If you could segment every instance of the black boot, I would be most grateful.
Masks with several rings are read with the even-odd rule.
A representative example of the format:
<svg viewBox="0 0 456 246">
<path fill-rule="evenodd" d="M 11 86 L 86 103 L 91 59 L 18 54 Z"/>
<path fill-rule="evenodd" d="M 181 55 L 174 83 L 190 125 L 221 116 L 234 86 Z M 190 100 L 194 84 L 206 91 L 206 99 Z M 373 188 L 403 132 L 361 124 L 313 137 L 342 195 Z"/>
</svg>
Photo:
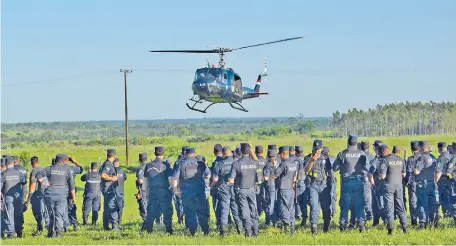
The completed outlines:
<svg viewBox="0 0 456 246">
<path fill-rule="evenodd" d="M 17 233 L 17 238 L 23 238 L 23 234 L 22 231 Z"/>
<path fill-rule="evenodd" d="M 405 235 L 406 234 L 408 233 L 408 228 L 407 227 L 403 227 L 403 231 Z"/>
<path fill-rule="evenodd" d="M 392 235 L 393 233 L 393 229 L 388 229 L 388 235 Z"/>
<path fill-rule="evenodd" d="M 76 222 L 73 226 L 75 232 L 78 231 L 78 225 Z"/>
<path fill-rule="evenodd" d="M 7 239 L 13 239 L 14 235 L 13 237 L 13 234 L 8 234 L 7 237 Z"/>
<path fill-rule="evenodd" d="M 226 232 L 225 231 L 226 229 L 225 228 L 226 226 L 225 225 L 221 225 L 220 228 L 220 236 L 224 237 Z"/>
<path fill-rule="evenodd" d="M 317 225 L 311 225 L 311 233 L 315 235 L 318 233 L 317 230 Z"/>
<path fill-rule="evenodd" d="M 82 225 L 85 226 L 87 225 L 87 218 L 83 218 L 83 222 Z"/>
</svg>

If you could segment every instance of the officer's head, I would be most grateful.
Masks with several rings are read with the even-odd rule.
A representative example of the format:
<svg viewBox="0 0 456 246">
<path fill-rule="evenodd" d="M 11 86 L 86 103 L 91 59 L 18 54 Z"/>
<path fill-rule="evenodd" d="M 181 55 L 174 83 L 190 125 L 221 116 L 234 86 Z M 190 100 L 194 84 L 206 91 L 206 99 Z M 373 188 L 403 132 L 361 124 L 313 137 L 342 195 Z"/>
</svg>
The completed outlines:
<svg viewBox="0 0 456 246">
<path fill-rule="evenodd" d="M 296 147 L 295 145 L 295 151 L 297 156 L 301 156 L 303 153 L 303 147 L 301 145 L 297 145 Z"/>
<path fill-rule="evenodd" d="M 241 143 L 240 147 L 240 151 L 242 156 L 247 156 L 249 155 L 251 150 L 250 149 L 250 145 L 247 143 Z"/>
<path fill-rule="evenodd" d="M 369 142 L 367 141 L 361 141 L 360 146 L 360 150 L 364 151 L 368 151 L 369 149 Z"/>
<path fill-rule="evenodd" d="M 215 156 L 219 156 L 222 155 L 222 145 L 220 144 L 215 144 L 214 146 L 214 150 L 213 152 Z"/>
<path fill-rule="evenodd" d="M 259 145 L 256 145 L 255 148 L 255 154 L 258 156 L 263 156 L 263 146 Z"/>
<path fill-rule="evenodd" d="M 269 149 L 267 153 L 267 157 L 271 160 L 275 160 L 277 158 L 277 154 L 275 150 L 271 149 Z"/>
<path fill-rule="evenodd" d="M 120 166 L 120 162 L 119 158 L 115 158 L 113 162 L 114 167 L 119 167 Z"/>
<path fill-rule="evenodd" d="M 232 152 L 230 148 L 231 147 L 226 146 L 222 148 L 223 156 L 225 157 L 232 156 Z"/>
<path fill-rule="evenodd" d="M 190 147 L 188 146 L 183 146 L 181 150 L 181 153 L 184 157 L 186 154 L 186 149 Z"/>
<path fill-rule="evenodd" d="M 19 164 L 19 160 L 18 156 L 10 156 L 13 158 L 14 164 L 15 165 Z"/>
<path fill-rule="evenodd" d="M 327 146 L 323 146 L 322 153 L 323 154 L 328 155 L 330 151 L 329 147 Z"/>
<path fill-rule="evenodd" d="M 239 146 L 237 146 L 235 150 L 236 157 L 237 156 L 242 156 L 241 147 Z"/>
<path fill-rule="evenodd" d="M 447 144 L 444 142 L 439 142 L 438 145 L 438 151 L 439 153 L 446 152 L 447 150 Z"/>
<path fill-rule="evenodd" d="M 410 148 L 412 152 L 415 152 L 420 150 L 419 146 L 419 142 L 417 141 L 411 141 L 410 144 Z"/>
<path fill-rule="evenodd" d="M 116 157 L 116 153 L 115 149 L 108 149 L 107 152 L 107 158 L 108 160 L 113 161 Z"/>
<path fill-rule="evenodd" d="M 156 157 L 161 158 L 163 158 L 165 149 L 164 146 L 156 146 L 155 149 L 154 153 Z"/>
<path fill-rule="evenodd" d="M 428 152 L 429 150 L 429 146 L 428 141 L 419 141 L 419 144 L 418 142 L 420 149 L 420 151 L 423 152 Z"/>
<path fill-rule="evenodd" d="M 379 155 L 378 150 L 379 146 L 384 143 L 380 140 L 375 140 L 373 145 L 375 153 L 378 155 Z"/>
<path fill-rule="evenodd" d="M 322 151 L 323 147 L 323 143 L 322 140 L 321 140 L 315 139 L 317 140 L 314 140 L 312 148 L 312 153 L 314 153 L 314 154 L 318 151 Z"/>
<path fill-rule="evenodd" d="M 289 158 L 289 146 L 283 146 L 279 147 L 279 155 L 282 160 L 284 160 L 288 158 Z"/>
<path fill-rule="evenodd" d="M 8 156 L 4 158 L 4 161 L 7 168 L 9 168 L 13 166 L 14 166 L 14 158 L 10 156 Z"/>
<path fill-rule="evenodd" d="M 54 163 L 55 165 L 59 164 L 63 164 L 64 160 L 64 159 L 63 155 L 59 154 L 54 158 Z"/>
<path fill-rule="evenodd" d="M 189 157 L 195 157 L 195 149 L 190 147 L 189 146 L 186 150 L 186 156 Z"/>
<path fill-rule="evenodd" d="M 356 135 L 350 134 L 348 137 L 347 144 L 348 142 L 348 146 L 357 146 L 358 141 L 358 137 Z"/>
<path fill-rule="evenodd" d="M 147 153 L 140 153 L 138 157 L 139 162 L 141 163 L 146 162 L 148 157 L 147 158 Z"/>
<path fill-rule="evenodd" d="M 389 155 L 389 149 L 387 145 L 383 144 L 379 146 L 378 149 L 379 154 L 381 157 L 385 157 Z"/>
<path fill-rule="evenodd" d="M 295 147 L 293 146 L 289 146 L 289 154 L 291 155 L 295 155 L 296 154 Z"/>
<path fill-rule="evenodd" d="M 39 166 L 39 161 L 37 156 L 33 156 L 31 159 L 31 163 L 32 167 L 36 167 Z"/>
<path fill-rule="evenodd" d="M 273 144 L 272 145 L 268 145 L 268 150 L 273 150 L 277 151 L 277 145 Z"/>
<path fill-rule="evenodd" d="M 400 156 L 401 152 L 401 151 L 399 146 L 393 146 L 392 153 L 396 155 Z"/>
<path fill-rule="evenodd" d="M 452 142 L 453 155 L 454 154 L 456 154 L 456 142 Z"/>
<path fill-rule="evenodd" d="M 98 163 L 96 162 L 91 162 L 90 167 L 91 170 L 93 171 L 97 171 L 98 169 Z"/>
<path fill-rule="evenodd" d="M 453 148 L 451 145 L 447 147 L 447 152 L 448 150 L 449 154 L 453 154 Z"/>
</svg>

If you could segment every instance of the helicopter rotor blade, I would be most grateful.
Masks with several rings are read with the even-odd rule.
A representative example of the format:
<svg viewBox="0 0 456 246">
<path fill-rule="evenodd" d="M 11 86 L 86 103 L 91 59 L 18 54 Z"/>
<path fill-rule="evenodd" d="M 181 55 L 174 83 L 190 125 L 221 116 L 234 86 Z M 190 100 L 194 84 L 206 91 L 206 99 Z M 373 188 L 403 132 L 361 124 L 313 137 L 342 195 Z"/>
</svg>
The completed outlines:
<svg viewBox="0 0 456 246">
<path fill-rule="evenodd" d="M 294 38 L 289 38 L 275 41 L 264 43 L 257 44 L 253 45 L 246 46 L 233 49 L 231 49 L 232 51 L 237 50 L 253 47 L 265 45 L 276 43 L 288 41 L 304 38 L 302 37 L 292 37 Z"/>
<path fill-rule="evenodd" d="M 219 51 L 217 50 L 151 50 L 148 52 L 161 53 L 219 53 Z"/>
</svg>

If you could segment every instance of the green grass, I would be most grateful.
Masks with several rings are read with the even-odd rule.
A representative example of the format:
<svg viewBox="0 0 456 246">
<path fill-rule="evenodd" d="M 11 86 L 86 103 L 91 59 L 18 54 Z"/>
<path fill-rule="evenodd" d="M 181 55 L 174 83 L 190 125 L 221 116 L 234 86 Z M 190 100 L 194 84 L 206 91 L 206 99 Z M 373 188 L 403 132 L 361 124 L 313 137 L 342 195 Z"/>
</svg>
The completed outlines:
<svg viewBox="0 0 456 246">
<path fill-rule="evenodd" d="M 177 224 L 177 220 L 174 213 L 173 223 L 175 232 L 173 236 L 164 235 L 164 226 L 160 225 L 156 228 L 156 232 L 150 235 L 140 235 L 139 230 L 141 221 L 136 200 L 133 196 L 136 192 L 134 174 L 129 174 L 126 182 L 125 203 L 123 227 L 122 232 L 106 232 L 102 230 L 101 218 L 96 227 L 89 226 L 85 227 L 80 226 L 80 231 L 66 233 L 62 239 L 49 239 L 45 237 L 46 233 L 36 237 L 31 236 L 35 229 L 36 225 L 30 208 L 25 214 L 25 239 L 2 240 L 2 244 L 7 245 L 11 244 L 18 245 L 43 244 L 111 244 L 244 244 L 367 244 L 371 245 L 400 244 L 456 244 L 456 227 L 451 219 L 443 219 L 441 227 L 437 229 L 417 230 L 410 228 L 410 233 L 406 235 L 403 234 L 397 221 L 394 236 L 387 236 L 386 229 L 377 228 L 372 229 L 369 222 L 366 233 L 361 234 L 356 230 L 340 233 L 338 229 L 338 220 L 339 210 L 336 211 L 337 216 L 332 222 L 330 233 L 312 236 L 308 228 L 298 230 L 292 238 L 275 228 L 261 229 L 259 238 L 246 239 L 243 235 L 237 235 L 233 232 L 228 236 L 224 238 L 219 237 L 215 227 L 215 218 L 211 207 L 211 234 L 205 238 L 201 233 L 194 237 L 190 237 L 183 226 Z M 88 148 L 74 147 L 65 149 L 22 149 L 14 150 L 11 154 L 17 154 L 24 150 L 28 151 L 33 155 L 39 156 L 44 163 L 57 153 L 65 153 L 75 156 L 85 167 L 92 161 L 102 160 L 107 147 L 94 147 Z M 456 136 L 423 136 L 419 137 L 396 137 L 381 139 L 388 145 L 398 145 L 407 150 L 410 140 L 427 140 L 435 147 L 436 143 L 440 141 L 450 142 L 456 140 Z M 290 136 L 272 140 L 252 141 L 253 145 L 260 144 L 264 146 L 273 143 L 279 145 L 293 145 L 300 144 L 304 146 L 306 153 L 310 150 L 312 142 L 308 137 Z M 207 156 L 210 162 L 214 159 L 211 155 L 212 147 L 216 142 L 207 142 L 193 145 L 199 154 Z M 346 140 L 342 139 L 324 139 L 324 144 L 329 146 L 333 155 L 344 148 Z M 130 162 L 136 167 L 138 153 L 143 152 L 153 153 L 153 145 L 142 149 L 135 147 L 130 150 Z M 82 222 L 82 192 L 77 193 L 78 220 Z M 124 161 L 123 146 L 116 147 L 120 159 Z M 78 174 L 76 186 L 83 189 L 83 185 Z M 263 228 L 264 220 L 264 214 L 260 218 L 260 228 Z M 234 147 L 238 143 L 230 142 L 221 142 Z M 372 145 L 374 139 L 369 139 Z M 169 157 L 173 160 L 177 157 Z"/>
</svg>

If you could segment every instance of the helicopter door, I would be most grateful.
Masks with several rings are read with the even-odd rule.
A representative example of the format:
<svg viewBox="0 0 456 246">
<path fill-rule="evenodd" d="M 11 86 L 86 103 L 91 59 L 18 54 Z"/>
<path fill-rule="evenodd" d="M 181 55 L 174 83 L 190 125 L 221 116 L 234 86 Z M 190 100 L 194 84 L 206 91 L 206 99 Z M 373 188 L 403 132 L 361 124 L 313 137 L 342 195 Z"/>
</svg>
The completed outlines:
<svg viewBox="0 0 456 246">
<path fill-rule="evenodd" d="M 242 93 L 242 81 L 239 75 L 235 74 L 234 75 L 234 93 L 238 95 L 239 97 Z"/>
</svg>

